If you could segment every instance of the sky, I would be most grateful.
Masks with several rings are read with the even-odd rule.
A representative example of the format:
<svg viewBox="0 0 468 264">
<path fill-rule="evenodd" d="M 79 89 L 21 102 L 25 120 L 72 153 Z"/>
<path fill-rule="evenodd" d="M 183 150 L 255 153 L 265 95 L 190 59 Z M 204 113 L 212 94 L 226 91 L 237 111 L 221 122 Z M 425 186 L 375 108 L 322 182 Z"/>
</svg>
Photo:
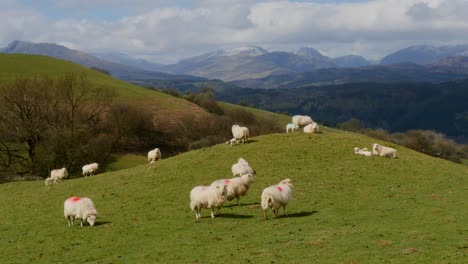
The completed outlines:
<svg viewBox="0 0 468 264">
<path fill-rule="evenodd" d="M 331 57 L 353 54 L 372 59 L 379 59 L 390 53 L 412 45 L 445 45 L 468 44 L 468 0 L 280 0 L 202 0 L 196 1 L 180 0 L 0 0 L 2 22 L 0 26 L 0 48 L 15 40 L 38 42 L 57 43 L 73 49 L 91 52 L 119 52 L 160 63 L 174 63 L 181 59 L 220 49 L 247 46 L 259 46 L 271 51 L 279 50 L 294 51 L 301 47 L 312 47 Z"/>
</svg>

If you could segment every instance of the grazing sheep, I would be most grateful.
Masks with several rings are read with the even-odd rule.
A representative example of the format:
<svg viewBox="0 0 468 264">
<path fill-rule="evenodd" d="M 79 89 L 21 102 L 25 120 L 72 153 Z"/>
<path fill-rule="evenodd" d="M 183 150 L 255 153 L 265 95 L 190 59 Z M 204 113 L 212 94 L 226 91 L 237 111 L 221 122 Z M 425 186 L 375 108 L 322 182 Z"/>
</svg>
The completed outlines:
<svg viewBox="0 0 468 264">
<path fill-rule="evenodd" d="M 83 166 L 82 169 L 83 176 L 89 176 L 94 175 L 97 171 L 99 167 L 99 164 L 97 163 L 91 163 L 93 164 L 88 164 Z"/>
<path fill-rule="evenodd" d="M 238 140 L 235 138 L 233 138 L 228 141 L 226 141 L 226 145 L 227 144 L 231 146 L 237 145 L 238 144 Z"/>
<path fill-rule="evenodd" d="M 303 126 L 314 123 L 310 116 L 300 115 L 294 115 L 292 118 L 292 123 L 298 126 Z"/>
<path fill-rule="evenodd" d="M 232 171 L 233 176 L 240 176 L 246 174 L 257 174 L 243 158 L 240 158 L 237 163 L 233 164 L 231 169 Z"/>
<path fill-rule="evenodd" d="M 319 127 L 317 123 L 315 122 L 312 123 L 307 125 L 306 125 L 303 130 L 305 134 L 306 133 L 318 133 L 319 131 Z"/>
<path fill-rule="evenodd" d="M 370 150 L 369 152 L 367 148 L 365 148 L 361 149 L 356 147 L 354 149 L 355 154 L 367 156 L 372 156 L 372 152 Z"/>
<path fill-rule="evenodd" d="M 286 133 L 289 133 L 289 130 L 291 130 L 291 132 L 295 132 L 293 131 L 299 128 L 299 127 L 298 125 L 290 123 L 291 124 L 287 124 L 286 129 Z"/>
<path fill-rule="evenodd" d="M 245 174 L 240 177 L 237 177 L 229 179 L 222 179 L 214 181 L 211 185 L 212 186 L 223 184 L 227 185 L 227 189 L 226 198 L 229 201 L 234 200 L 232 199 L 237 198 L 237 204 L 240 205 L 240 197 L 245 195 L 249 189 L 254 180 L 252 174 Z"/>
<path fill-rule="evenodd" d="M 83 221 L 87 221 L 90 226 L 94 226 L 97 214 L 95 206 L 93 202 L 90 198 L 85 197 L 79 198 L 81 197 L 71 197 L 64 201 L 64 215 L 67 220 L 69 226 L 73 225 L 75 219 L 81 219 L 81 226 L 83 226 Z"/>
<path fill-rule="evenodd" d="M 148 161 L 150 164 L 156 162 L 156 161 L 161 159 L 161 153 L 159 149 L 160 148 L 156 148 L 148 152 L 147 158 L 148 156 Z"/>
<path fill-rule="evenodd" d="M 217 209 L 217 213 L 222 207 L 226 199 L 227 187 L 224 183 L 222 184 L 207 186 L 197 186 L 192 189 L 190 193 L 190 201 L 191 199 L 190 206 L 191 210 L 195 211 L 196 215 L 196 219 L 201 218 L 201 208 L 207 208 L 211 209 L 211 217 L 215 218 L 214 209 Z"/>
<path fill-rule="evenodd" d="M 292 198 L 292 185 L 290 179 L 285 179 L 276 185 L 270 186 L 264 189 L 261 198 L 261 206 L 264 212 L 264 217 L 266 221 L 267 217 L 266 210 L 271 207 L 276 217 L 279 217 L 279 211 L 278 213 L 279 208 L 284 207 L 284 215 L 287 216 L 286 211 L 286 206 Z"/>
<path fill-rule="evenodd" d="M 68 177 L 68 172 L 66 168 L 65 167 L 61 169 L 56 169 L 51 171 L 50 176 L 50 177 L 53 181 L 54 184 L 63 179 Z"/>
<path fill-rule="evenodd" d="M 234 138 L 238 140 L 239 142 L 246 143 L 248 142 L 249 134 L 249 129 L 246 127 L 242 127 L 238 125 L 233 125 L 231 129 L 232 133 Z"/>
<path fill-rule="evenodd" d="M 372 149 L 372 154 L 377 156 L 393 158 L 397 158 L 398 157 L 397 152 L 398 151 L 392 148 L 383 146 L 376 143 L 374 143 Z"/>
<path fill-rule="evenodd" d="M 54 179 L 53 179 L 49 177 L 50 178 L 46 178 L 45 181 L 44 180 L 46 187 L 47 185 L 56 184 L 56 180 L 55 182 Z"/>
</svg>

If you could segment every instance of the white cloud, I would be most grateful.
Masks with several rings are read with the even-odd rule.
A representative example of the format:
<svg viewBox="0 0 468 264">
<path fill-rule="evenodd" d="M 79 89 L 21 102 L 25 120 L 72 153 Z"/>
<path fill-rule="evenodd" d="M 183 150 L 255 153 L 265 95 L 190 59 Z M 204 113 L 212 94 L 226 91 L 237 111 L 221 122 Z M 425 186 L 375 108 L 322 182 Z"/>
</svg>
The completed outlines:
<svg viewBox="0 0 468 264">
<path fill-rule="evenodd" d="M 196 2 L 193 6 L 171 6 L 170 1 L 158 1 L 138 0 L 131 3 L 135 6 L 134 10 L 142 10 L 148 6 L 146 10 L 114 20 L 65 19 L 54 21 L 46 20 L 45 15 L 26 7 L 15 5 L 14 1 L 0 0 L 0 3 L 10 4 L 8 12 L 3 8 L 0 12 L 4 22 L 0 27 L 0 43 L 5 43 L 17 38 L 35 41 L 66 43 L 70 47 L 85 50 L 117 50 L 142 57 L 153 58 L 166 62 L 224 47 L 232 47 L 244 45 L 258 45 L 274 50 L 282 49 L 293 50 L 301 46 L 310 46 L 319 49 L 332 56 L 354 53 L 375 58 L 409 45 L 418 44 L 447 44 L 468 43 L 468 0 L 377 0 L 364 2 L 342 3 L 327 3 L 292 1 L 273 1 L 261 2 L 250 0 L 237 1 L 231 0 L 205 0 Z M 61 2 L 49 1 L 67 8 L 90 8 L 94 5 L 103 6 L 110 4 L 128 6 L 130 1 L 90 0 L 82 1 L 66 0 Z"/>
</svg>

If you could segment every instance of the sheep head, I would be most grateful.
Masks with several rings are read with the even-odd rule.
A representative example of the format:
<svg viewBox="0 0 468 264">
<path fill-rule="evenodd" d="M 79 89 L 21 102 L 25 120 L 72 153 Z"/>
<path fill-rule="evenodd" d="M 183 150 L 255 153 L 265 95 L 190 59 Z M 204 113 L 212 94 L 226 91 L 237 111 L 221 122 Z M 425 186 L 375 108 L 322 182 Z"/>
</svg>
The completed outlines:
<svg viewBox="0 0 468 264">
<path fill-rule="evenodd" d="M 282 184 L 287 185 L 291 187 L 293 187 L 292 182 L 291 184 L 291 179 L 288 178 L 283 180 L 279 183 Z"/>
<path fill-rule="evenodd" d="M 88 215 L 86 219 L 88 223 L 90 226 L 94 226 L 96 218 L 96 215 Z"/>
<path fill-rule="evenodd" d="M 245 174 L 241 176 L 242 183 L 245 185 L 250 185 L 254 180 L 253 175 L 249 173 L 250 174 Z"/>
</svg>

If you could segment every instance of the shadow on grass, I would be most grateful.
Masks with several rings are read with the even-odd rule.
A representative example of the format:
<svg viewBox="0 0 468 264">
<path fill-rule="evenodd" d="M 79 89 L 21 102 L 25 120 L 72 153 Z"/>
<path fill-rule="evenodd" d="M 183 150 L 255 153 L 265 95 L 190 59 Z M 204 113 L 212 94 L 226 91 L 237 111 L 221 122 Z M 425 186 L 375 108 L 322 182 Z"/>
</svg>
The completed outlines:
<svg viewBox="0 0 468 264">
<path fill-rule="evenodd" d="M 246 206 L 259 205 L 260 207 L 260 203 L 240 203 L 239 207 L 240 206 Z M 225 206 L 222 207 L 224 208 L 235 207 L 239 206 L 235 203 Z"/>
<path fill-rule="evenodd" d="M 291 218 L 298 217 L 305 217 L 310 216 L 319 212 L 315 210 L 313 211 L 308 212 L 306 211 L 298 212 L 290 214 L 289 214 L 286 216 L 282 215 L 280 216 L 281 218 L 284 217 L 293 217 Z"/>
<path fill-rule="evenodd" d="M 95 225 L 95 226 L 99 226 L 113 223 L 109 221 L 98 221 L 100 222 L 96 222 Z"/>
<path fill-rule="evenodd" d="M 223 218 L 238 218 L 242 219 L 253 218 L 253 215 L 249 215 L 235 214 L 220 214 L 216 217 Z"/>
</svg>

